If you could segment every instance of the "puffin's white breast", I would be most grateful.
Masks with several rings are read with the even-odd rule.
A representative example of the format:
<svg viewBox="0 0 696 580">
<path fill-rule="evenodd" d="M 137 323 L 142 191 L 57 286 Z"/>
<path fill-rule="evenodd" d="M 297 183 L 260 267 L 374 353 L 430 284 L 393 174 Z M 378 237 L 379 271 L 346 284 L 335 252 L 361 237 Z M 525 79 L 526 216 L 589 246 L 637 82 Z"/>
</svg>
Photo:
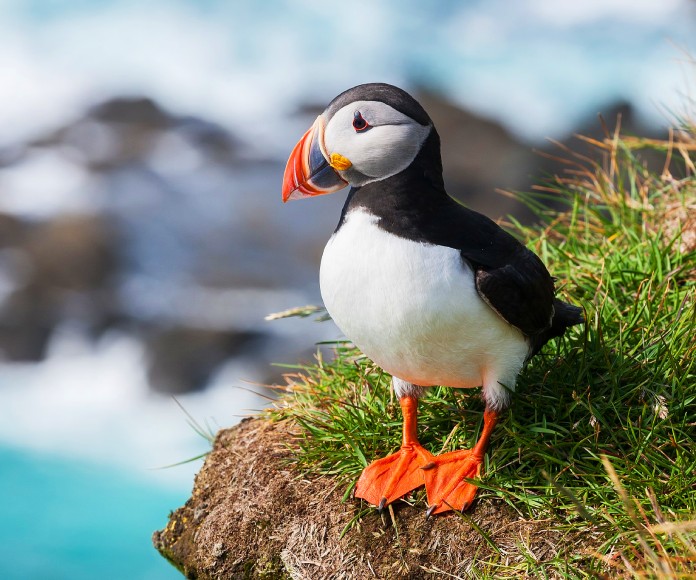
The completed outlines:
<svg viewBox="0 0 696 580">
<path fill-rule="evenodd" d="M 507 323 L 481 300 L 476 290 L 473 272 L 455 249 L 413 241 L 385 232 L 375 224 L 379 219 L 361 209 L 350 211 L 345 222 L 329 241 L 322 257 L 320 279 L 322 297 L 329 314 L 348 338 L 383 369 L 404 380 L 421 386 L 442 385 L 465 387 L 500 383 L 512 389 L 530 346 L 520 331 Z"/>
</svg>

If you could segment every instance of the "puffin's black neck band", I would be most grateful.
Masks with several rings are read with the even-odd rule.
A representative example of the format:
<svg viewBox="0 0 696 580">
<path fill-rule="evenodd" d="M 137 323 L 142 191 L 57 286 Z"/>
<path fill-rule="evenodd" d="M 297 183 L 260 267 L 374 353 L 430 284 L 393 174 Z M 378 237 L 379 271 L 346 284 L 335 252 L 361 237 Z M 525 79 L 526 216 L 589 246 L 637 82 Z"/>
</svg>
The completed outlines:
<svg viewBox="0 0 696 580">
<path fill-rule="evenodd" d="M 348 211 L 360 206 L 381 219 L 389 216 L 390 221 L 394 219 L 409 223 L 413 220 L 420 221 L 435 210 L 441 210 L 443 205 L 457 203 L 445 192 L 442 170 L 439 135 L 433 127 L 416 158 L 408 167 L 396 175 L 358 187 L 352 188 L 344 206 L 336 231 L 340 228 Z"/>
</svg>

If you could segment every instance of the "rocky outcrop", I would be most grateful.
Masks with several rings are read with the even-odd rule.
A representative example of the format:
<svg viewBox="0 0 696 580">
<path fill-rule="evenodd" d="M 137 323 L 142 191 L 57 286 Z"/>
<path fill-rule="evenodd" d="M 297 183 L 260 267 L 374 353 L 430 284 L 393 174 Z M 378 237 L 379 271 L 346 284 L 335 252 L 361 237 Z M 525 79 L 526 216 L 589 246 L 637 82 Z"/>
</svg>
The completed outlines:
<svg viewBox="0 0 696 580">
<path fill-rule="evenodd" d="M 504 504 L 496 501 L 477 502 L 466 516 L 452 513 L 425 519 L 425 500 L 396 503 L 381 515 L 358 500 L 343 498 L 347 486 L 329 477 L 313 477 L 298 473 L 293 467 L 295 431 L 287 422 L 271 422 L 263 418 L 253 418 L 218 434 L 213 449 L 196 478 L 191 497 L 184 506 L 173 512 L 166 527 L 154 533 L 153 540 L 156 549 L 188 578 L 211 579 L 247 578 L 338 579 L 362 579 L 431 578 L 434 573 L 444 576 L 466 577 L 470 570 L 502 552 L 510 565 L 531 553 L 540 561 L 553 558 L 558 544 L 565 534 L 562 530 L 550 529 L 548 521 L 529 521 Z"/>
</svg>

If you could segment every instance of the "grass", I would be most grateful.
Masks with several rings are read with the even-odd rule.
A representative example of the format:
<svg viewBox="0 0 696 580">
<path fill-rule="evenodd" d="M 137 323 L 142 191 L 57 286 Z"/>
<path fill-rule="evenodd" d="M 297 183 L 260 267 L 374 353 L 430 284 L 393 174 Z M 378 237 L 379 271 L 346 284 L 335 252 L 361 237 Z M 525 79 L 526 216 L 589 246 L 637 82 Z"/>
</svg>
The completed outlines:
<svg viewBox="0 0 696 580">
<path fill-rule="evenodd" d="M 526 519 L 552 518 L 553 526 L 585 532 L 597 549 L 592 555 L 574 545 L 549 562 L 537 562 L 533 555 L 510 567 L 503 558 L 476 564 L 473 575 L 503 577 L 559 575 L 574 578 L 595 574 L 675 578 L 696 575 L 696 441 L 696 335 L 694 230 L 682 232 L 681 225 L 696 226 L 696 172 L 693 161 L 696 139 L 692 126 L 671 134 L 670 141 L 622 139 L 618 132 L 607 132 L 605 141 L 582 140 L 592 150 L 586 155 L 567 149 L 562 152 L 567 171 L 522 197 L 540 219 L 534 227 L 511 222 L 506 226 L 540 256 L 557 279 L 561 297 L 585 308 L 587 324 L 570 330 L 565 337 L 546 346 L 521 374 L 511 407 L 494 433 L 478 501 L 500 499 Z M 294 368 L 288 392 L 273 411 L 274 418 L 291 418 L 303 431 L 296 463 L 303 471 L 334 476 L 348 496 L 359 474 L 369 461 L 397 450 L 401 440 L 401 415 L 386 375 L 347 343 L 337 344 L 335 359 Z M 435 453 L 473 446 L 482 425 L 483 404 L 477 390 L 458 390 L 441 387 L 431 389 L 420 406 L 419 433 L 422 443 Z M 648 167 L 641 156 L 661 154 L 664 164 L 656 170 Z M 425 509 L 422 491 L 414 500 Z"/>
</svg>

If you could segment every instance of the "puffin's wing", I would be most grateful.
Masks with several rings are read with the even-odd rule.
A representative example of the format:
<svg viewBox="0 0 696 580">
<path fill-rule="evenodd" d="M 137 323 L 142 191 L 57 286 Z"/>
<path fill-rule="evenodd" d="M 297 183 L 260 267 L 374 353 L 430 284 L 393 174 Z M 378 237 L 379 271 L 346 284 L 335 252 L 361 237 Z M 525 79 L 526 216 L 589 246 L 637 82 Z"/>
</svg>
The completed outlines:
<svg viewBox="0 0 696 580">
<path fill-rule="evenodd" d="M 450 208 L 450 233 L 456 221 L 458 234 L 451 245 L 459 249 L 461 256 L 473 267 L 477 290 L 481 298 L 506 321 L 519 329 L 527 336 L 532 337 L 547 330 L 551 325 L 554 312 L 554 285 L 552 277 L 538 256 L 529 250 L 497 224 L 485 216 L 459 205 L 456 209 Z"/>
<path fill-rule="evenodd" d="M 516 256 L 508 263 L 499 267 L 488 267 L 484 264 L 474 264 L 476 288 L 481 298 L 506 321 L 519 329 L 526 335 L 532 337 L 546 330 L 551 326 L 554 310 L 554 286 L 552 278 L 533 252 L 526 252 L 521 255 Z"/>
</svg>

